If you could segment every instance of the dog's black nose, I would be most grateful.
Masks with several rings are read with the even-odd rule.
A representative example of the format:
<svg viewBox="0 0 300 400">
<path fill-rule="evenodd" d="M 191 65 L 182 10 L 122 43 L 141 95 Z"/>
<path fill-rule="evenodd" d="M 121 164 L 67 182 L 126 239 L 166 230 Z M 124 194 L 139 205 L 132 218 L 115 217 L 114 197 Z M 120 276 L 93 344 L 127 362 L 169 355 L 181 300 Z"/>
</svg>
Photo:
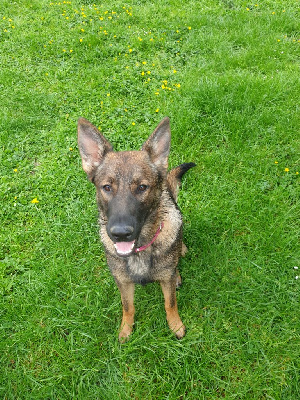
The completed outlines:
<svg viewBox="0 0 300 400">
<path fill-rule="evenodd" d="M 111 235 L 115 238 L 116 241 L 124 241 L 128 240 L 131 236 L 134 230 L 135 229 L 131 226 L 127 225 L 116 225 L 118 224 L 111 226 L 110 231 Z"/>
</svg>

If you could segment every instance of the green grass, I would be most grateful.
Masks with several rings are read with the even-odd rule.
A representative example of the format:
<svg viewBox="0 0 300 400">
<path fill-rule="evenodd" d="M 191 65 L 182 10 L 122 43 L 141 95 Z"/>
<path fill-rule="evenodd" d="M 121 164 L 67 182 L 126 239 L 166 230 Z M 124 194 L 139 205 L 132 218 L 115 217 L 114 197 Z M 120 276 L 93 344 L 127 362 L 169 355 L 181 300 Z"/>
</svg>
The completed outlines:
<svg viewBox="0 0 300 400">
<path fill-rule="evenodd" d="M 234 0 L 145 1 L 94 3 L 86 1 L 56 2 L 42 0 L 2 1 L 0 10 L 1 84 L 0 129 L 1 143 L 0 350 L 0 397 L 4 399 L 257 399 L 294 400 L 299 396 L 299 282 L 296 278 L 299 261 L 299 58 L 299 14 L 297 1 L 261 1 L 257 3 Z M 121 314 L 119 293 L 108 270 L 98 236 L 95 192 L 82 170 L 76 142 L 76 121 L 81 115 L 98 125 L 118 150 L 138 148 L 165 115 L 171 116 L 172 138 L 171 166 L 192 161 L 198 164 L 185 178 L 179 201 L 185 220 L 184 237 L 190 251 L 180 264 L 184 284 L 178 293 L 180 314 L 189 331 L 182 341 L 175 340 L 167 327 L 160 287 L 155 284 L 136 288 L 136 330 L 126 345 L 118 344 L 117 335 Z"/>
</svg>

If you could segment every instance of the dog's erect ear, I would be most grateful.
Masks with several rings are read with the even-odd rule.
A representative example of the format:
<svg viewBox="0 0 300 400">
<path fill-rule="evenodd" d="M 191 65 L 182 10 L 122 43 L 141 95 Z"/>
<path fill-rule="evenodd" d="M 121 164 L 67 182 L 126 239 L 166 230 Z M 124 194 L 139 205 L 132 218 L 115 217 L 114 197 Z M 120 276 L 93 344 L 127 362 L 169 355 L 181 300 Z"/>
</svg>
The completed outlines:
<svg viewBox="0 0 300 400">
<path fill-rule="evenodd" d="M 170 121 L 168 117 L 165 117 L 160 123 L 157 127 L 152 134 L 142 146 L 142 150 L 147 151 L 153 163 L 159 168 L 166 171 L 168 167 L 168 157 L 170 149 L 171 136 L 170 127 Z"/>
<path fill-rule="evenodd" d="M 90 180 L 92 180 L 94 173 L 96 169 L 101 163 L 106 153 L 113 150 L 112 146 L 102 134 L 98 130 L 95 126 L 94 126 L 87 120 L 81 117 L 78 121 L 78 144 L 80 153 L 82 160 L 82 165 L 84 170 L 87 174 Z"/>
</svg>

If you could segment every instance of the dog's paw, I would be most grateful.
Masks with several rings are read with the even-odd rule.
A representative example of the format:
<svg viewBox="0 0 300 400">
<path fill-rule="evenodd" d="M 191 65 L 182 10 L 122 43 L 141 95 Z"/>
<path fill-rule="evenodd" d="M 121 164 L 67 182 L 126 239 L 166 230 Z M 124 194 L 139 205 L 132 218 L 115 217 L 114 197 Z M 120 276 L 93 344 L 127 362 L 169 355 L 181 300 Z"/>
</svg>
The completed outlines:
<svg viewBox="0 0 300 400">
<path fill-rule="evenodd" d="M 186 329 L 182 322 L 180 318 L 177 321 L 173 320 L 172 322 L 168 321 L 169 327 L 174 333 L 175 334 L 177 339 L 181 339 L 185 336 L 186 330 Z"/>
<path fill-rule="evenodd" d="M 182 325 L 178 330 L 174 331 L 177 339 L 182 339 L 184 337 L 186 333 L 186 329 L 184 325 Z"/>
<path fill-rule="evenodd" d="M 119 334 L 119 341 L 120 343 L 124 343 L 128 341 L 132 332 L 132 327 L 126 324 L 124 325 L 123 325 L 121 330 Z"/>
</svg>

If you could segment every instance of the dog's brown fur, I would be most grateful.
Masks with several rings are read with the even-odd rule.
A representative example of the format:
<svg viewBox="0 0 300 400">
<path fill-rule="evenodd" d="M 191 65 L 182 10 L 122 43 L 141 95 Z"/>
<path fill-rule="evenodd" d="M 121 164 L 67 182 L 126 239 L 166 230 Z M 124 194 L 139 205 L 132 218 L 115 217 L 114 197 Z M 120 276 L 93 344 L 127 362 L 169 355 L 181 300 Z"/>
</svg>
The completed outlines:
<svg viewBox="0 0 300 400">
<path fill-rule="evenodd" d="M 96 187 L 99 212 L 100 232 L 110 270 L 120 291 L 123 308 L 123 318 L 121 324 L 119 337 L 120 341 L 125 341 L 131 334 L 134 322 L 134 288 L 136 283 L 143 284 L 156 281 L 160 283 L 164 295 L 167 320 L 170 328 L 179 339 L 185 335 L 185 328 L 178 313 L 175 288 L 181 284 L 181 278 L 177 269 L 178 259 L 187 252 L 182 240 L 182 218 L 176 202 L 182 175 L 195 164 L 182 164 L 167 173 L 170 144 L 170 127 L 168 118 L 163 119 L 153 133 L 144 144 L 141 151 L 132 151 L 114 152 L 112 146 L 98 130 L 87 120 L 80 118 L 78 122 L 78 142 L 84 170 Z M 153 243 L 141 251 L 135 250 L 150 243 L 155 236 Z M 163 226 L 159 234 L 158 227 Z"/>
</svg>

